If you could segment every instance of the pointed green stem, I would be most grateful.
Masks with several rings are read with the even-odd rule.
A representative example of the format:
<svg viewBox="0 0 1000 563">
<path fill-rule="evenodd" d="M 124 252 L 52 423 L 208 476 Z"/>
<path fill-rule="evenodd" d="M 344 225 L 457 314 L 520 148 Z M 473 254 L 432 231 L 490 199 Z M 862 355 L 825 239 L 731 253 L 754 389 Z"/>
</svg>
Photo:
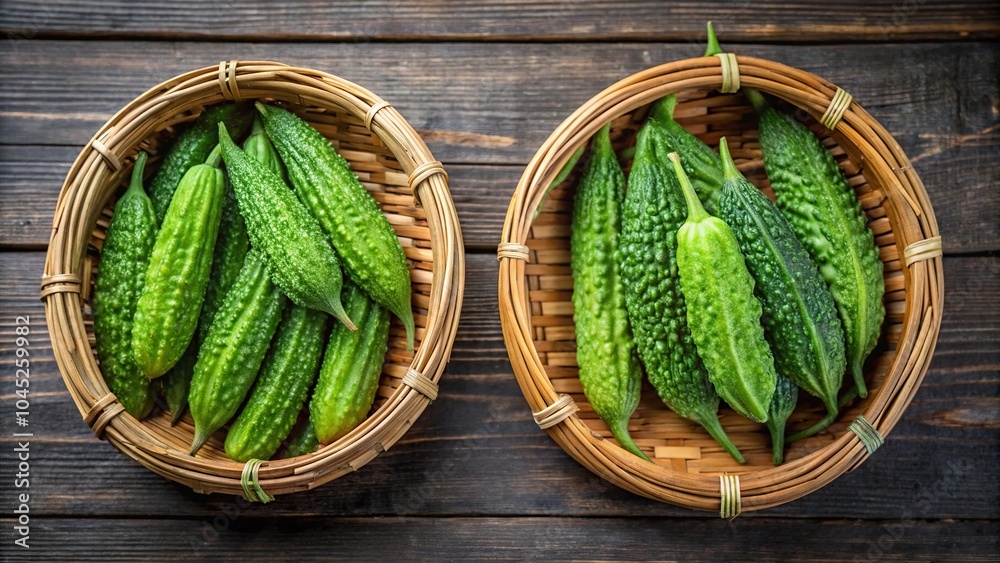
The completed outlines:
<svg viewBox="0 0 1000 563">
<path fill-rule="evenodd" d="M 143 178 L 144 170 L 148 157 L 147 153 L 143 151 L 140 151 L 137 156 L 133 168 L 128 191 L 143 191 Z"/>
<path fill-rule="evenodd" d="M 783 422 L 780 426 L 773 425 L 770 421 L 766 424 L 768 428 L 771 436 L 772 442 L 773 462 L 775 466 L 781 465 L 783 462 L 783 457 L 785 442 L 785 426 Z"/>
<path fill-rule="evenodd" d="M 680 157 L 676 152 L 672 152 L 667 156 L 671 160 L 684 194 L 688 209 L 688 215 L 687 220 L 690 222 L 698 222 L 709 217 L 695 191 L 682 166 Z"/>
<path fill-rule="evenodd" d="M 738 448 L 732 442 L 722 427 L 716 415 L 713 412 L 710 417 L 708 415 L 697 418 L 696 421 L 704 427 L 708 432 L 723 448 L 728 453 L 740 464 L 744 464 L 745 460 Z"/>
<path fill-rule="evenodd" d="M 858 394 L 861 398 L 865 398 L 868 394 L 864 378 L 863 368 L 859 362 L 852 362 L 850 369 Z"/>
<path fill-rule="evenodd" d="M 712 23 L 708 21 L 707 26 L 707 47 L 704 56 L 713 56 L 723 52 L 716 36 Z"/>
<path fill-rule="evenodd" d="M 666 122 L 674 119 L 674 113 L 678 102 L 676 94 L 669 94 L 654 103 L 650 113 L 650 118 L 659 121 Z"/>
<path fill-rule="evenodd" d="M 651 461 L 649 457 L 643 452 L 639 448 L 631 437 L 627 427 L 628 423 L 628 419 L 623 420 L 612 421 L 609 425 L 612 432 L 615 438 L 623 448 L 644 460 Z"/>
<path fill-rule="evenodd" d="M 208 440 L 212 434 L 203 432 L 203 430 L 198 428 L 196 423 L 195 433 L 191 448 L 189 452 L 193 457 Z"/>
<path fill-rule="evenodd" d="M 260 115 L 254 117 L 250 135 L 264 134 L 265 130 L 263 122 Z"/>
<path fill-rule="evenodd" d="M 770 106 L 762 94 L 757 90 L 749 88 L 742 88 L 743 93 L 753 106 L 759 115 L 760 114 L 764 113 Z"/>
<path fill-rule="evenodd" d="M 218 168 L 222 161 L 221 146 L 217 144 L 213 149 L 207 158 L 205 164 Z M 220 123 L 220 127 L 224 127 L 221 122 Z"/>
<path fill-rule="evenodd" d="M 725 180 L 737 180 L 744 178 L 737 168 L 730 154 L 727 141 L 725 137 L 720 138 L 720 144 L 719 148 L 723 166 Z"/>
</svg>

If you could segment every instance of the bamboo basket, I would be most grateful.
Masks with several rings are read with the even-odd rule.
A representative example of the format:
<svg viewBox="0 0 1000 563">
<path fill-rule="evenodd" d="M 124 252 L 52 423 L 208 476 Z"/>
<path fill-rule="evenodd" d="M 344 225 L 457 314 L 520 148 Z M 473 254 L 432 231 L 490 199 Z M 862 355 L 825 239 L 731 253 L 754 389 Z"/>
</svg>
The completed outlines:
<svg viewBox="0 0 1000 563">
<path fill-rule="evenodd" d="M 499 248 L 499 306 L 504 336 L 513 369 L 536 422 L 572 457 L 599 476 L 627 490 L 652 499 L 696 509 L 718 511 L 723 518 L 780 505 L 817 490 L 865 460 L 892 430 L 917 390 L 933 354 L 941 322 L 943 281 L 940 236 L 926 191 L 896 141 L 843 90 L 811 74 L 767 60 L 725 54 L 665 64 L 628 77 L 593 97 L 559 126 L 531 159 L 510 202 Z M 761 161 L 755 112 L 738 91 L 741 84 L 782 99 L 812 126 L 845 171 L 868 217 L 884 267 L 886 317 L 880 342 L 865 367 L 869 396 L 851 403 L 827 431 L 789 446 L 782 466 L 772 466 L 769 436 L 765 427 L 742 418 L 723 404 L 719 416 L 726 431 L 748 460 L 744 466 L 737 463 L 699 426 L 668 411 L 648 382 L 644 384 L 641 402 L 629 422 L 630 434 L 654 462 L 646 462 L 622 449 L 584 397 L 576 368 L 569 233 L 577 170 L 545 196 L 546 191 L 574 152 L 605 124 L 612 122 L 612 139 L 619 154 L 632 145 L 652 102 L 670 93 L 678 93 L 677 121 L 715 149 L 724 135 L 740 170 L 766 193 L 770 192 Z M 801 401 L 790 421 L 790 432 L 812 425 L 825 412 L 819 401 L 800 392 Z"/>
<path fill-rule="evenodd" d="M 67 176 L 57 204 L 41 290 L 56 359 L 65 382 L 86 423 L 101 437 L 150 470 L 202 493 L 222 492 L 265 502 L 278 495 L 310 489 L 360 468 L 398 441 L 434 398 L 454 341 L 463 296 L 464 260 L 461 232 L 443 166 L 433 158 L 423 141 L 395 109 L 365 88 L 323 72 L 271 62 L 230 61 L 177 76 L 149 90 L 121 109 L 85 146 Z M 126 412 L 105 384 L 96 356 L 90 299 L 97 273 L 99 252 L 112 211 L 114 196 L 121 193 L 130 173 L 132 160 L 140 149 L 150 152 L 151 164 L 179 124 L 194 119 L 208 104 L 255 99 L 280 102 L 303 117 L 330 139 L 380 205 L 403 246 L 411 274 L 416 331 L 415 351 L 405 350 L 405 331 L 395 318 L 376 401 L 367 419 L 349 434 L 313 454 L 272 461 L 233 462 L 224 454 L 220 431 L 194 458 L 186 452 L 194 431 L 189 413 L 175 428 L 161 409 L 141 423 Z"/>
</svg>

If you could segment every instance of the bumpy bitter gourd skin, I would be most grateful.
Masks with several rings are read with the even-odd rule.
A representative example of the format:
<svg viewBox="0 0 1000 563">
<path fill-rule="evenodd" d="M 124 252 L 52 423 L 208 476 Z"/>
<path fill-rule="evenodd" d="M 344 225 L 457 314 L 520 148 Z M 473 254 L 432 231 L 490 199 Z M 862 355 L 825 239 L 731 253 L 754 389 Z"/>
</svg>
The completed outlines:
<svg viewBox="0 0 1000 563">
<path fill-rule="evenodd" d="M 272 281 L 256 249 L 250 249 L 238 278 L 226 296 L 201 346 L 191 383 L 189 398 L 189 408 L 195 423 L 195 433 L 191 451 L 193 456 L 213 433 L 229 421 L 239 408 L 254 382 L 287 302 L 286 298 Z"/>
<path fill-rule="evenodd" d="M 175 191 L 181 179 L 190 168 L 205 161 L 218 142 L 218 123 L 222 121 L 235 136 L 241 137 L 250 125 L 253 115 L 249 103 L 225 103 L 208 108 L 181 133 L 165 157 L 162 164 L 150 183 L 149 193 L 158 220 L 158 224 L 162 222 Z"/>
<path fill-rule="evenodd" d="M 628 421 L 637 406 L 640 396 L 642 374 L 628 318 L 618 256 L 625 178 L 611 144 L 608 123 L 593 137 L 589 161 L 576 189 L 570 238 L 573 287 L 574 320 L 580 381 L 587 399 L 624 448 L 643 459 L 649 459 L 635 444 L 628 431 Z"/>
<path fill-rule="evenodd" d="M 249 399 L 229 429 L 225 442 L 225 451 L 232 460 L 243 462 L 253 459 L 269 459 L 274 455 L 295 424 L 297 414 L 302 408 L 319 370 L 326 333 L 328 317 L 325 313 L 294 305 L 286 308 L 284 316 L 261 367 Z"/>
<path fill-rule="evenodd" d="M 271 278 L 294 303 L 331 314 L 353 330 L 354 324 L 344 311 L 340 298 L 343 276 L 337 254 L 317 221 L 276 174 L 258 160 L 251 158 L 234 144 L 224 129 L 220 129 L 220 146 L 246 225 L 251 244 L 260 254 L 269 271 Z"/>
<path fill-rule="evenodd" d="M 760 116 L 760 141 L 765 168 L 776 196 L 777 205 L 816 264 L 827 283 L 835 300 L 845 333 L 847 363 L 860 396 L 864 398 L 867 394 L 863 371 L 864 361 L 877 344 L 885 314 L 882 300 L 884 292 L 883 266 L 879 258 L 873 235 L 859 201 L 833 157 L 808 128 L 791 117 L 770 107 L 759 92 L 746 89 L 745 93 Z"/>
<path fill-rule="evenodd" d="M 354 283 L 350 283 L 345 286 L 344 296 L 345 306 L 349 314 L 357 320 L 359 329 L 353 333 L 338 325 L 333 328 L 327 343 L 319 376 L 309 404 L 310 422 L 319 442 L 325 444 L 331 443 L 349 432 L 364 420 L 371 408 L 375 398 L 387 348 L 390 317 L 388 310 L 377 303 Z"/>
<path fill-rule="evenodd" d="M 194 166 L 182 178 L 164 218 L 151 255 L 141 296 L 137 305 L 132 336 L 132 347 L 138 364 L 148 378 L 157 378 L 166 373 L 181 357 L 187 349 L 196 329 L 209 277 L 224 196 L 225 182 L 217 154 L 213 152 L 207 163 Z"/>
<path fill-rule="evenodd" d="M 677 252 L 676 235 L 687 214 L 683 193 L 667 158 L 669 151 L 659 122 L 650 119 L 639 132 L 624 201 L 619 256 L 627 309 L 639 355 L 646 369 L 647 377 L 666 405 L 678 415 L 699 422 L 739 463 L 745 460 L 722 428 L 717 416 L 719 399 L 698 354 L 687 323 L 685 299 L 680 289 L 676 260 Z"/>
<path fill-rule="evenodd" d="M 156 380 L 161 384 L 168 411 L 171 415 L 171 426 L 176 425 L 182 418 L 187 409 L 191 379 L 198 354 L 200 341 L 197 334 L 191 341 L 187 349 L 182 356 L 166 374 Z"/>
<path fill-rule="evenodd" d="M 411 281 L 404 252 L 394 231 L 376 202 L 351 170 L 347 162 L 318 131 L 296 115 L 283 109 L 258 103 L 257 108 L 262 115 L 267 133 L 277 149 L 287 169 L 289 178 L 297 196 L 318 220 L 329 237 L 351 279 L 363 287 L 378 303 L 387 308 L 401 320 L 407 335 L 407 349 L 413 349 L 415 327 L 411 304 Z"/>
<path fill-rule="evenodd" d="M 157 220 L 150 201 L 143 189 L 142 177 L 147 157 L 146 153 L 140 152 L 136 159 L 129 188 L 118 201 L 103 244 L 94 296 L 94 329 L 101 370 L 109 387 L 129 414 L 139 419 L 145 418 L 154 406 L 155 391 L 135 361 L 131 346 L 134 313 L 145 281 L 145 274 L 157 233 Z"/>
<path fill-rule="evenodd" d="M 684 172 L 677 154 L 672 152 L 670 156 L 687 201 L 688 217 L 677 233 L 678 254 L 677 261 L 681 285 L 687 304 L 688 323 L 699 353 L 720 396 L 739 413 L 757 422 L 766 422 L 777 379 L 772 354 L 760 323 L 762 311 L 760 303 L 754 295 L 754 282 L 748 270 L 735 236 L 728 225 L 705 211 Z"/>
<path fill-rule="evenodd" d="M 676 152 L 681 156 L 684 169 L 706 211 L 713 215 L 718 214 L 718 201 L 721 194 L 723 179 L 722 163 L 718 153 L 684 128 L 674 118 L 677 101 L 677 94 L 669 94 L 655 103 L 651 110 L 649 119 L 658 124 L 667 152 Z"/>
<path fill-rule="evenodd" d="M 842 384 L 846 366 L 844 335 L 833 298 L 825 282 L 791 227 L 772 202 L 737 171 L 724 137 L 720 145 L 725 171 L 725 181 L 720 202 L 720 217 L 732 228 L 755 284 L 754 291 L 762 306 L 762 323 L 773 354 L 776 371 L 812 395 L 822 400 L 829 413 L 837 413 L 837 394 Z"/>
</svg>

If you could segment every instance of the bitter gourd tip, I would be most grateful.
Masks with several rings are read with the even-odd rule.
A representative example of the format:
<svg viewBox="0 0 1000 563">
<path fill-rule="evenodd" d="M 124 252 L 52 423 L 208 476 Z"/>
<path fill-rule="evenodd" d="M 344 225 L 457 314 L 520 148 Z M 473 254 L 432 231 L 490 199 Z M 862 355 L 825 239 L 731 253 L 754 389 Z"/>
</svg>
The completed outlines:
<svg viewBox="0 0 1000 563">
<path fill-rule="evenodd" d="M 220 167 L 222 159 L 221 149 L 221 145 L 217 144 L 212 150 L 206 159 L 205 164 L 216 168 Z M 219 126 L 223 125 L 221 121 Z"/>
<path fill-rule="evenodd" d="M 777 428 L 768 423 L 768 427 L 772 440 L 773 464 L 776 466 L 783 464 L 783 454 L 785 442 L 785 431 L 783 427 Z"/>
<path fill-rule="evenodd" d="M 688 221 L 697 222 L 709 217 L 695 191 L 686 173 L 683 168 L 680 157 L 677 152 L 671 152 L 668 156 L 672 163 L 680 184 L 682 188 L 688 209 Z"/>
<path fill-rule="evenodd" d="M 143 175 L 145 166 L 149 155 L 144 151 L 141 151 L 137 154 L 133 168 L 130 182 L 129 191 L 136 190 L 143 191 Z"/>
<path fill-rule="evenodd" d="M 812 436 L 830 426 L 835 421 L 838 411 L 828 412 L 828 413 L 825 417 L 815 424 L 808 428 L 793 434 L 785 439 L 789 443 Z"/>
<path fill-rule="evenodd" d="M 196 425 L 195 432 L 192 445 L 189 451 L 190 455 L 194 456 L 207 441 L 210 437 L 212 433 L 206 433 Z"/>
<path fill-rule="evenodd" d="M 183 417 L 183 415 L 187 410 L 178 410 L 175 412 L 171 413 L 170 427 L 173 427 L 177 425 Z"/>
<path fill-rule="evenodd" d="M 620 420 L 610 421 L 609 425 L 614 437 L 624 449 L 646 461 L 652 461 L 635 443 L 631 437 L 627 427 L 628 423 L 628 419 Z"/>
<path fill-rule="evenodd" d="M 262 120 L 260 114 L 254 118 L 250 134 L 251 135 L 265 134 L 265 128 Z"/>
<path fill-rule="evenodd" d="M 742 88 L 744 95 L 753 106 L 758 114 L 764 113 L 770 106 L 762 94 L 757 90 L 749 88 Z"/>
<path fill-rule="evenodd" d="M 731 156 L 726 139 L 727 138 L 723 137 L 720 140 L 720 154 L 722 159 L 724 174 L 726 180 L 737 180 L 743 177 L 737 168 Z"/>
<path fill-rule="evenodd" d="M 713 27 L 712 22 L 707 22 L 707 47 L 704 56 L 713 56 L 723 52 L 719 43 Z"/>
<path fill-rule="evenodd" d="M 714 412 L 694 419 L 705 428 L 709 433 L 723 448 L 729 454 L 740 464 L 744 464 L 745 460 L 738 448 L 731 441 L 719 422 L 717 415 Z"/>
<path fill-rule="evenodd" d="M 676 107 L 678 101 L 676 94 L 669 94 L 654 103 L 650 113 L 650 118 L 657 121 L 665 123 L 673 120 Z"/>
<path fill-rule="evenodd" d="M 856 361 L 853 361 L 850 368 L 858 394 L 862 398 L 866 398 L 868 393 L 864 379 L 863 369 L 860 363 Z"/>
<path fill-rule="evenodd" d="M 254 105 L 260 114 L 266 118 L 267 116 L 269 107 L 265 104 L 261 102 L 257 101 Z"/>
<path fill-rule="evenodd" d="M 325 311 L 333 316 L 345 325 L 349 330 L 353 332 L 357 330 L 357 326 L 355 324 L 348 316 L 343 306 L 341 299 L 337 295 L 336 299 L 332 299 L 327 304 L 327 310 Z"/>
</svg>

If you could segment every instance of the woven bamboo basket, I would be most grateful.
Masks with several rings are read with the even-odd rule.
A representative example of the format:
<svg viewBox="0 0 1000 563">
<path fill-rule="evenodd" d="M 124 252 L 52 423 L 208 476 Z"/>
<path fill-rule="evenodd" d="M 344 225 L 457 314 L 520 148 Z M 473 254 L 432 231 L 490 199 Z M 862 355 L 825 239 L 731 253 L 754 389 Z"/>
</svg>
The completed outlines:
<svg viewBox="0 0 1000 563">
<path fill-rule="evenodd" d="M 554 131 L 529 163 L 510 202 L 499 249 L 499 307 L 505 341 L 515 374 L 537 423 L 572 457 L 602 478 L 644 497 L 697 509 L 718 511 L 724 517 L 780 505 L 819 489 L 867 458 L 896 425 L 923 378 L 934 350 L 941 321 L 943 281 L 940 238 L 927 193 L 896 141 L 840 88 L 809 73 L 766 60 L 727 54 L 678 61 L 646 70 L 612 85 L 579 108 Z M 740 170 L 761 189 L 770 194 L 761 159 L 754 111 L 738 91 L 741 84 L 777 97 L 808 122 L 838 160 L 866 211 L 884 266 L 886 318 L 880 343 L 865 366 L 870 395 L 849 405 L 827 432 L 789 445 L 783 465 L 772 465 L 767 429 L 741 417 L 724 405 L 720 410 L 721 424 L 748 460 L 744 466 L 735 462 L 701 427 L 668 411 L 648 382 L 629 425 L 630 434 L 653 461 L 648 463 L 621 448 L 583 395 L 576 366 L 569 245 L 569 229 L 577 171 L 544 196 L 566 162 L 602 126 L 610 121 L 616 150 L 626 155 L 653 102 L 670 93 L 678 93 L 677 121 L 714 148 L 724 135 Z M 823 416 L 821 403 L 804 394 L 790 421 L 792 431 L 810 426 Z"/>
<path fill-rule="evenodd" d="M 464 255 L 460 228 L 443 167 L 433 158 L 423 141 L 392 106 L 364 88 L 323 72 L 271 62 L 229 61 L 181 75 L 150 89 L 119 111 L 86 145 L 69 172 L 57 204 L 41 290 L 56 360 L 69 390 L 86 423 L 101 437 L 150 470 L 202 493 L 222 492 L 265 502 L 278 495 L 310 489 L 360 468 L 399 440 L 437 394 L 438 382 L 449 358 L 459 318 L 464 289 Z M 181 123 L 194 119 L 206 106 L 232 99 L 277 101 L 303 117 L 331 140 L 382 208 L 404 248 L 411 274 L 416 331 L 415 351 L 405 350 L 405 331 L 395 318 L 375 404 L 366 420 L 346 436 L 312 454 L 282 460 L 239 463 L 227 459 L 218 434 L 194 458 L 186 453 L 194 430 L 189 414 L 174 428 L 163 410 L 140 422 L 126 412 L 105 384 L 96 356 L 90 303 L 105 229 L 112 214 L 114 196 L 121 193 L 138 150 L 147 150 L 153 160 Z"/>
</svg>

